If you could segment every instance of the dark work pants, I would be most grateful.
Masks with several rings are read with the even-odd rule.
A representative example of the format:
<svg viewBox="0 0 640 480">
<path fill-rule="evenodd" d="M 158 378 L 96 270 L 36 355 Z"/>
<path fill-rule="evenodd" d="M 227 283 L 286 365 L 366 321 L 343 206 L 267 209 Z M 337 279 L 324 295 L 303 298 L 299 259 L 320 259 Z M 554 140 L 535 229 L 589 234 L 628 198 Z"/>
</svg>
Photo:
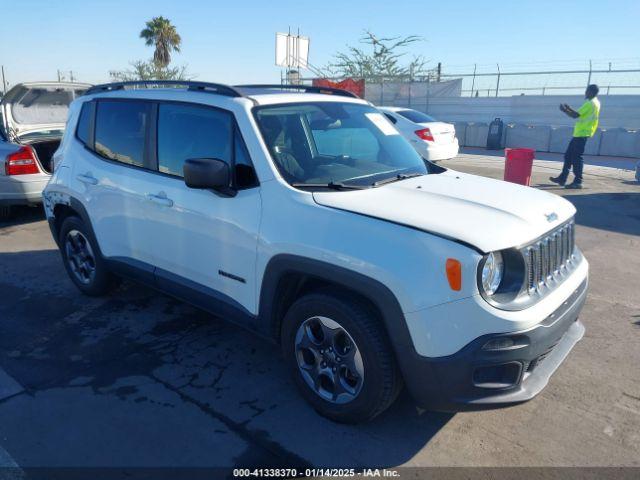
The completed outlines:
<svg viewBox="0 0 640 480">
<path fill-rule="evenodd" d="M 571 168 L 573 168 L 573 172 L 575 177 L 574 182 L 580 184 L 582 183 L 582 175 L 584 162 L 582 157 L 588 137 L 573 137 L 568 146 L 564 156 L 564 162 L 562 171 L 560 177 L 563 182 L 566 182 L 568 176 Z"/>
</svg>

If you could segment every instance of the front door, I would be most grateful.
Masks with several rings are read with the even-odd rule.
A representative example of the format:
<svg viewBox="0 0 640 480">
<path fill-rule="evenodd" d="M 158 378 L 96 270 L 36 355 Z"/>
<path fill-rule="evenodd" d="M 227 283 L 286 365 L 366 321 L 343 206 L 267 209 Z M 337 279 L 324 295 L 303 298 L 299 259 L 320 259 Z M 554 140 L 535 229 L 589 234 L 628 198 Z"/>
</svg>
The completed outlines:
<svg viewBox="0 0 640 480">
<path fill-rule="evenodd" d="M 230 112 L 211 107 L 178 103 L 159 103 L 157 115 L 157 157 L 158 171 L 153 190 L 144 192 L 149 196 L 155 196 L 156 202 L 149 204 L 147 215 L 149 222 L 149 235 L 156 264 L 156 279 L 163 288 L 184 289 L 191 294 L 229 304 L 255 315 L 256 311 L 255 276 L 258 232 L 261 212 L 260 188 L 245 173 L 251 164 Z M 234 197 L 226 196 L 211 191 L 187 188 L 183 180 L 183 162 L 191 158 L 216 158 L 227 162 L 243 175 L 235 175 L 236 182 L 243 181 Z"/>
</svg>

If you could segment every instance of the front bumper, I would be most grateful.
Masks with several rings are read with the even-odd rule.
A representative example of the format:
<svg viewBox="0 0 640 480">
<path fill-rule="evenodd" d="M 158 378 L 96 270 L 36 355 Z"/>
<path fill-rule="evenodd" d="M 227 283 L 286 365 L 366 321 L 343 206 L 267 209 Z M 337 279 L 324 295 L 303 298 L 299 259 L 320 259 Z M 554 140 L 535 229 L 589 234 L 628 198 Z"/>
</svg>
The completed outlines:
<svg viewBox="0 0 640 480">
<path fill-rule="evenodd" d="M 459 351 L 449 356 L 430 358 L 421 356 L 413 351 L 410 359 L 404 359 L 403 372 L 407 387 L 419 405 L 430 410 L 452 411 L 479 410 L 514 405 L 532 399 L 546 386 L 550 378 L 577 342 L 583 337 L 585 329 L 578 317 L 586 299 L 587 291 L 587 279 L 554 312 L 534 327 L 524 331 L 484 335 L 472 341 Z M 482 348 L 490 341 L 498 344 L 506 339 L 513 342 L 512 346 L 501 349 L 487 350 Z"/>
</svg>

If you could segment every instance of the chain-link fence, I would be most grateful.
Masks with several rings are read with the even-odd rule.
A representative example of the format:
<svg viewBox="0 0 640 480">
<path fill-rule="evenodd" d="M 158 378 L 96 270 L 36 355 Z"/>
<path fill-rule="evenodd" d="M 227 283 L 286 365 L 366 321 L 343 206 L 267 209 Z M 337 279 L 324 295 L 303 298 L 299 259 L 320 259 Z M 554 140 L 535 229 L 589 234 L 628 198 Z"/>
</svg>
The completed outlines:
<svg viewBox="0 0 640 480">
<path fill-rule="evenodd" d="M 521 95 L 581 95 L 588 84 L 594 83 L 600 86 L 600 95 L 640 94 L 640 58 L 634 59 L 579 61 L 513 63 L 504 65 L 454 65 L 440 64 L 423 75 L 407 76 L 383 76 L 366 79 L 367 89 L 374 88 L 378 97 L 376 103 L 384 104 L 380 100 L 386 98 L 385 91 L 401 88 L 412 89 L 410 97 L 419 97 L 424 104 L 424 98 L 446 96 L 479 97 L 491 97 Z M 442 88 L 444 82 L 461 81 L 459 89 Z M 301 83 L 310 83 L 313 79 L 299 78 Z M 371 92 L 372 99 L 376 96 Z"/>
<path fill-rule="evenodd" d="M 587 85 L 594 83 L 599 85 L 601 95 L 620 94 L 640 94 L 640 58 L 612 61 L 599 60 L 586 62 L 582 61 L 557 63 L 549 62 L 502 65 L 497 64 L 491 65 L 444 66 L 440 75 L 441 80 L 462 79 L 462 96 L 479 97 L 523 95 L 562 95 L 581 94 Z"/>
</svg>

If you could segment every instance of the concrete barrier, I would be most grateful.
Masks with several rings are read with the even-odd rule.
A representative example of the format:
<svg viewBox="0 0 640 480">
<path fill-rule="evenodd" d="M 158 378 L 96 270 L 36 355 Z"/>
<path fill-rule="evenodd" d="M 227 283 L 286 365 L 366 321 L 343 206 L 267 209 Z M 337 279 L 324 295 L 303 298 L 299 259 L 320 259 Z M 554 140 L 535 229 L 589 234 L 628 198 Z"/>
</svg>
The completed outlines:
<svg viewBox="0 0 640 480">
<path fill-rule="evenodd" d="M 455 133 L 457 138 L 460 146 L 466 146 L 465 139 L 466 134 L 467 124 L 466 122 L 456 122 L 454 123 Z"/>
<path fill-rule="evenodd" d="M 621 128 L 603 129 L 599 155 L 631 157 L 640 157 L 640 131 Z"/>
<path fill-rule="evenodd" d="M 421 109 L 439 120 L 453 122 L 489 122 L 499 116 L 505 123 L 513 123 L 535 125 L 551 125 L 574 126 L 575 120 L 562 113 L 558 107 L 561 103 L 567 103 L 577 110 L 585 101 L 582 95 L 519 95 L 508 97 L 431 97 L 427 103 L 425 98 L 418 98 L 412 102 L 413 108 Z M 640 95 L 600 95 L 600 99 L 602 106 L 599 122 L 601 128 L 617 128 L 640 129 Z M 374 103 L 378 102 L 378 98 L 374 96 Z"/>
<path fill-rule="evenodd" d="M 556 126 L 551 127 L 549 152 L 558 153 L 564 153 L 573 135 L 573 127 L 563 126 Z M 594 136 L 587 140 L 585 148 L 585 155 L 599 155 L 601 137 L 602 139 L 602 133 L 599 128 L 594 135 Z"/>
<path fill-rule="evenodd" d="M 520 147 L 523 148 L 530 148 L 541 152 L 545 152 L 549 151 L 551 127 L 547 126 L 538 126 L 518 124 L 510 124 L 506 126 L 506 146 L 512 148 Z"/>
<path fill-rule="evenodd" d="M 503 145 L 510 148 L 531 148 L 541 152 L 564 153 L 573 135 L 573 127 L 567 126 L 553 126 L 512 124 L 505 124 L 503 131 Z M 587 140 L 584 155 L 596 155 L 640 158 L 640 130 L 635 130 L 619 128 L 611 129 L 598 129 L 594 135 Z M 489 124 L 481 122 L 454 122 L 455 130 L 461 147 L 486 147 Z"/>
<path fill-rule="evenodd" d="M 470 122 L 472 123 L 468 123 L 465 132 L 465 146 L 472 147 L 486 147 L 489 125 L 486 123 Z"/>
</svg>

